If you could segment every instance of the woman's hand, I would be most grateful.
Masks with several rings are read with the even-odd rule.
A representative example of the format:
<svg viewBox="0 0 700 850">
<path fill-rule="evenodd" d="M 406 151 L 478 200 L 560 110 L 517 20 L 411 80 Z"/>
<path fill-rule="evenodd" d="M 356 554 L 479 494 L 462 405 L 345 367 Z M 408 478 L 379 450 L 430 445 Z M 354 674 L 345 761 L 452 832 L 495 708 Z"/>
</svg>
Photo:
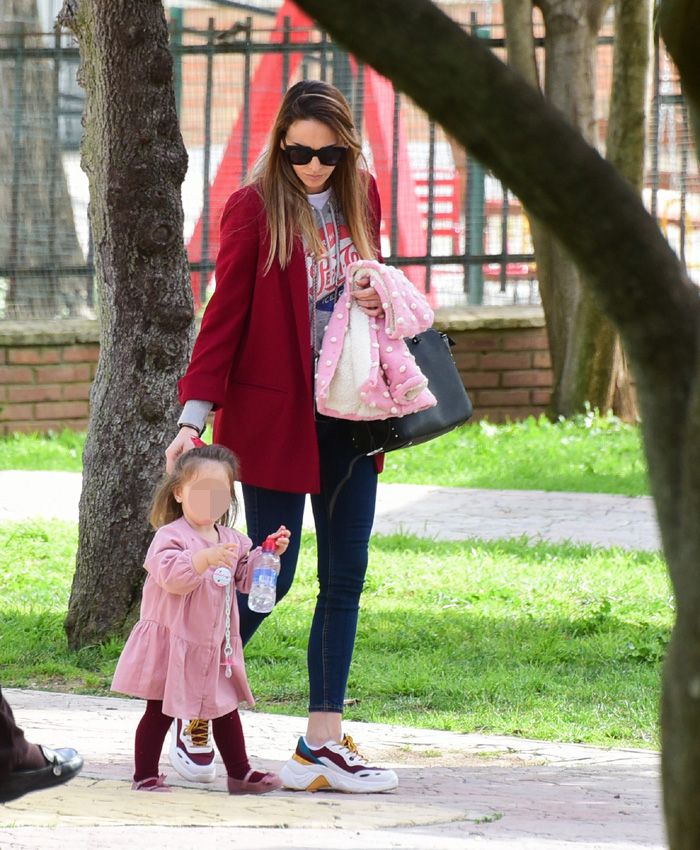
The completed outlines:
<svg viewBox="0 0 700 850">
<path fill-rule="evenodd" d="M 165 451 L 166 461 L 166 471 L 171 474 L 176 461 L 181 455 L 195 447 L 192 440 L 199 436 L 196 429 L 185 426 L 183 426 Z"/>
<path fill-rule="evenodd" d="M 288 548 L 290 536 L 290 531 L 283 526 L 281 526 L 278 530 L 270 536 L 275 539 L 275 553 L 279 556 L 283 555 Z"/>
<path fill-rule="evenodd" d="M 361 288 L 352 291 L 352 297 L 356 299 L 357 304 L 364 313 L 371 317 L 383 318 L 384 314 L 379 295 L 375 289 L 370 284 L 369 278 L 362 278 L 355 281 L 356 285 Z"/>
</svg>

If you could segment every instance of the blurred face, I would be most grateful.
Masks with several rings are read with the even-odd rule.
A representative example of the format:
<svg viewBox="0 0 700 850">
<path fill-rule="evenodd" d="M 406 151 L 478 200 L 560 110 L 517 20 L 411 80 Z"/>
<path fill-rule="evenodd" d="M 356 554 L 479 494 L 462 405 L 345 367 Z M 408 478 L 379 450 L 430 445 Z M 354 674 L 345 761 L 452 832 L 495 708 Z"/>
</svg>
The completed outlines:
<svg viewBox="0 0 700 850">
<path fill-rule="evenodd" d="M 199 465 L 194 474 L 179 487 L 174 490 L 175 499 L 182 504 L 183 513 L 187 521 L 193 526 L 205 526 L 209 527 L 226 512 L 231 503 L 231 487 L 228 470 L 223 464 L 215 462 L 206 462 Z"/>
<path fill-rule="evenodd" d="M 285 137 L 282 141 L 282 147 L 297 145 L 309 147 L 315 150 L 340 144 L 338 137 L 328 125 L 314 119 L 304 119 L 292 123 L 288 129 Z M 307 165 L 292 165 L 293 170 L 303 184 L 308 194 L 320 193 L 328 187 L 328 181 L 336 166 L 323 165 L 315 155 Z"/>
</svg>

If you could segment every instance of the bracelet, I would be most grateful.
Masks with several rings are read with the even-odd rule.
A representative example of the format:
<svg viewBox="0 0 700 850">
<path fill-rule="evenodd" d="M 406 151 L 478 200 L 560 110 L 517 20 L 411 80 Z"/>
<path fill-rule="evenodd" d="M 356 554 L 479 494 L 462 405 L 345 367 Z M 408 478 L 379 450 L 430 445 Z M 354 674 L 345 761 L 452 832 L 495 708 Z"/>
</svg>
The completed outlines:
<svg viewBox="0 0 700 850">
<path fill-rule="evenodd" d="M 183 422 L 178 424 L 178 428 L 179 430 L 185 427 L 189 428 L 197 432 L 197 436 L 201 438 L 201 437 L 204 432 L 204 428 L 200 429 L 196 426 L 190 423 Z"/>
</svg>

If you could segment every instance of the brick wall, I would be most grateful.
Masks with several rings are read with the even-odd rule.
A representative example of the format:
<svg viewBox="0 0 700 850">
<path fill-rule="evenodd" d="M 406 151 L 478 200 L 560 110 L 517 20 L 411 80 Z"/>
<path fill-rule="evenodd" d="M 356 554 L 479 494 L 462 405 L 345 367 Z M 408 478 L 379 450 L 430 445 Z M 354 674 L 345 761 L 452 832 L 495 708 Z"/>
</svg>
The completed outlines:
<svg viewBox="0 0 700 850">
<path fill-rule="evenodd" d="M 97 322 L 67 320 L 62 322 L 32 323 L 0 323 L 0 435 L 21 431 L 59 430 L 65 427 L 83 431 L 87 426 L 89 390 L 95 371 L 99 351 Z M 548 402 L 552 379 L 544 320 L 541 309 L 530 307 L 477 308 L 437 311 L 435 325 L 449 333 L 456 343 L 453 353 L 473 402 L 475 420 L 487 418 L 491 421 L 517 420 L 543 412 Z"/>
<path fill-rule="evenodd" d="M 99 353 L 97 324 L 93 321 L 69 321 L 63 322 L 21 323 L 0 323 L 0 434 L 4 435 L 16 431 L 37 431 L 60 430 L 67 427 L 79 430 L 86 430 L 89 411 L 89 393 Z"/>
<path fill-rule="evenodd" d="M 493 422 L 524 419 L 531 414 L 536 416 L 545 411 L 552 388 L 552 373 L 544 317 L 541 308 L 521 306 L 503 307 L 483 307 L 454 310 L 439 310 L 436 315 L 435 326 L 447 332 L 456 343 L 452 351 L 474 406 L 474 420 L 487 419 Z"/>
</svg>

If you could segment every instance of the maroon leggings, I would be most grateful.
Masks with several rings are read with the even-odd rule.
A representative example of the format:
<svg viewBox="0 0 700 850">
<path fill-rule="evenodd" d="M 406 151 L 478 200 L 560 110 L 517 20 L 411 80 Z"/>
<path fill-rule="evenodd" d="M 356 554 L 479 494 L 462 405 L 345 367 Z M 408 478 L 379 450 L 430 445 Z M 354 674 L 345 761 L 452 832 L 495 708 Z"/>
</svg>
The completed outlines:
<svg viewBox="0 0 700 850">
<path fill-rule="evenodd" d="M 135 767 L 134 780 L 138 782 L 158 775 L 158 767 L 164 741 L 173 719 L 162 712 L 162 700 L 148 700 L 145 712 L 137 728 L 135 738 Z M 233 711 L 212 721 L 213 736 L 226 768 L 228 776 L 238 779 L 243 779 L 250 769 L 240 718 L 238 710 Z"/>
</svg>

